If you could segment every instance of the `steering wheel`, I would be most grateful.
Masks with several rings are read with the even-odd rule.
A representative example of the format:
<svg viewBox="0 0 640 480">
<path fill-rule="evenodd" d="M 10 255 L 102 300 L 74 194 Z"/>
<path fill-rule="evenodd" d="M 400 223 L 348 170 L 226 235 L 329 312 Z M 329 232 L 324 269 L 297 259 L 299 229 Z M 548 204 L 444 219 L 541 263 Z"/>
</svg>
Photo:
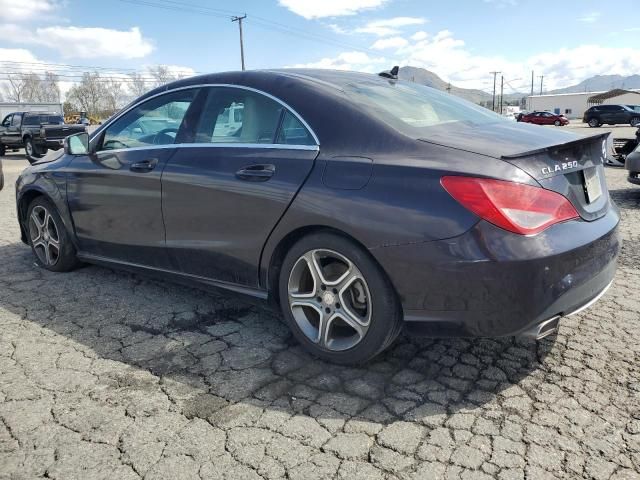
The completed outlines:
<svg viewBox="0 0 640 480">
<path fill-rule="evenodd" d="M 175 134 L 173 137 L 168 133 L 175 133 L 177 136 L 178 128 L 173 127 L 169 127 L 161 130 L 157 132 L 154 136 L 152 144 L 157 145 L 161 145 L 169 143 L 173 143 L 175 139 Z M 171 142 L 159 142 L 159 139 L 163 137 L 160 136 L 164 136 L 170 138 Z"/>
</svg>

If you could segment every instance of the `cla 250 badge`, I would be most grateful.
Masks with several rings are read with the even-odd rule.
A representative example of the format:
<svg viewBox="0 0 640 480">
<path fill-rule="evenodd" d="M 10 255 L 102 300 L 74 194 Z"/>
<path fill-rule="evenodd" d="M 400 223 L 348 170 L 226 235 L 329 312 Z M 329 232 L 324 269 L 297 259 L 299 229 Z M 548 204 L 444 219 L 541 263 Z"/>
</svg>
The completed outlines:
<svg viewBox="0 0 640 480">
<path fill-rule="evenodd" d="M 578 168 L 578 161 L 571 161 L 569 162 L 564 162 L 557 164 L 552 167 L 542 167 L 542 174 L 545 175 L 575 168 Z"/>
</svg>

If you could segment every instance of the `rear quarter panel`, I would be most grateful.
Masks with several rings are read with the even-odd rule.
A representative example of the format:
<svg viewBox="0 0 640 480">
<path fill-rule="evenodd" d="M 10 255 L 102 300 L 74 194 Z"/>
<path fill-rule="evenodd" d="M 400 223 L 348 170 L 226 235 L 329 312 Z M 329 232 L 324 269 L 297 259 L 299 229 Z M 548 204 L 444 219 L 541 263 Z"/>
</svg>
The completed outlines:
<svg viewBox="0 0 640 480">
<path fill-rule="evenodd" d="M 478 175 L 511 180 L 536 185 L 535 181 L 521 170 L 505 162 L 489 157 L 413 140 L 406 148 L 397 152 L 380 152 L 372 156 L 373 166 L 371 177 L 362 189 L 346 189 L 330 187 L 323 180 L 324 172 L 333 160 L 333 155 L 321 152 L 308 179 L 284 216 L 275 228 L 266 243 L 261 262 L 261 284 L 266 285 L 267 274 L 272 256 L 277 246 L 290 232 L 310 226 L 327 227 L 343 232 L 370 250 L 383 246 L 412 244 L 432 241 L 459 236 L 476 224 L 479 218 L 457 203 L 442 187 L 440 181 L 442 176 L 452 174 Z"/>
</svg>

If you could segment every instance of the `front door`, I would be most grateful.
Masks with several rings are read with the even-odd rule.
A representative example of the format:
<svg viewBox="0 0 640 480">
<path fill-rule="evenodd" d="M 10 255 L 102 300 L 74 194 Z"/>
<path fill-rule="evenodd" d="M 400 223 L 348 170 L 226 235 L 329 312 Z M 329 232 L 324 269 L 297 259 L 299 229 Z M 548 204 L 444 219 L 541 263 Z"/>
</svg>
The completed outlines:
<svg viewBox="0 0 640 480">
<path fill-rule="evenodd" d="M 1 141 L 2 144 L 8 147 L 19 148 L 22 146 L 21 129 L 22 113 L 15 113 L 5 118 L 2 125 L 3 127 L 3 131 Z"/>
<path fill-rule="evenodd" d="M 68 168 L 67 196 L 81 253 L 132 264 L 163 268 L 167 268 L 169 264 L 166 252 L 161 200 L 161 176 L 168 159 L 176 152 L 174 145 L 184 129 L 186 114 L 197 93 L 197 88 L 169 93 L 153 98 L 130 110 L 112 123 L 92 141 L 93 154 L 74 157 Z"/>
<path fill-rule="evenodd" d="M 283 214 L 311 170 L 318 151 L 317 142 L 297 116 L 276 100 L 253 91 L 234 87 L 211 87 L 197 129 L 193 144 L 181 146 L 168 161 L 162 177 L 163 209 L 168 251 L 175 269 L 188 274 L 243 286 L 256 287 L 258 283 L 258 268 L 261 252 L 268 236 Z"/>
</svg>

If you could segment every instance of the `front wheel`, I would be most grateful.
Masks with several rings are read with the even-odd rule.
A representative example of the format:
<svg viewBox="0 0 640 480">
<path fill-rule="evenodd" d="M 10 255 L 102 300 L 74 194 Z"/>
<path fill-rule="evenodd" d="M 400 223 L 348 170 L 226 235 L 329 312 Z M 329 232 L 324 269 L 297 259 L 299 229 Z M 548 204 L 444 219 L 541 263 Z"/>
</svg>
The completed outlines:
<svg viewBox="0 0 640 480">
<path fill-rule="evenodd" d="M 78 264 L 75 248 L 72 243 L 69 235 L 54 205 L 48 200 L 43 197 L 37 197 L 30 205 L 28 210 L 27 227 L 30 245 L 39 266 L 54 272 L 65 272 L 74 269 Z"/>
<path fill-rule="evenodd" d="M 554 123 L 554 125 L 558 127 L 559 126 L 561 125 L 561 122 L 558 120 L 557 119 Z"/>
<path fill-rule="evenodd" d="M 6 147 L 4 145 L 0 145 L 0 156 L 5 156 L 6 154 Z"/>
<path fill-rule="evenodd" d="M 635 117 L 631 119 L 630 124 L 633 128 L 634 127 L 640 126 L 640 117 Z"/>
<path fill-rule="evenodd" d="M 304 347 L 318 358 L 341 364 L 359 364 L 372 358 L 390 345 L 399 334 L 403 323 L 400 305 L 394 290 L 385 274 L 365 250 L 349 240 L 333 233 L 321 232 L 304 237 L 290 249 L 285 259 L 280 273 L 279 286 L 280 302 L 283 313 L 295 336 Z"/>
</svg>

